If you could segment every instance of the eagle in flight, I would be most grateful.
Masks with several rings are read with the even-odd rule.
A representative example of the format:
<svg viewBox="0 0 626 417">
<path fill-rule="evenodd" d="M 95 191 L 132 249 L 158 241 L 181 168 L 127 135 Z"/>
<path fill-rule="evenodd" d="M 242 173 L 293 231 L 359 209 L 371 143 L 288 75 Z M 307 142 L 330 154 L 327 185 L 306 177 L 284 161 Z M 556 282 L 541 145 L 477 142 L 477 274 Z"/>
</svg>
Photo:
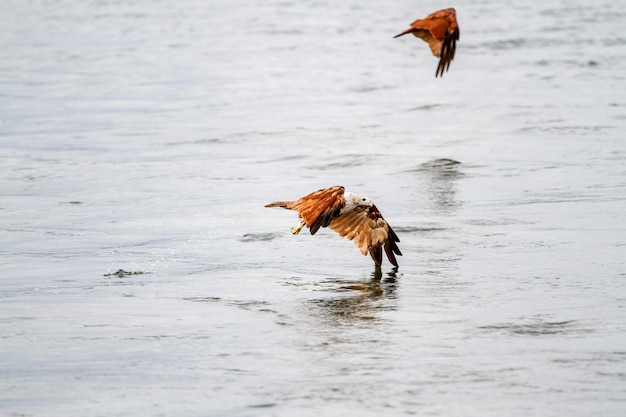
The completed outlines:
<svg viewBox="0 0 626 417">
<path fill-rule="evenodd" d="M 454 8 L 449 8 L 432 13 L 423 19 L 415 20 L 408 29 L 393 37 L 396 38 L 404 35 L 410 33 L 428 43 L 433 55 L 440 58 L 436 73 L 436 77 L 443 75 L 444 71 L 448 71 L 450 64 L 454 57 L 456 48 L 456 43 L 459 39 L 460 33 L 456 17 L 456 13 Z"/>
<path fill-rule="evenodd" d="M 390 263 L 397 267 L 398 265 L 395 255 L 402 255 L 396 243 L 399 239 L 396 234 L 382 216 L 380 212 L 376 207 L 366 196 L 345 191 L 344 186 L 333 186 L 313 192 L 295 201 L 279 201 L 268 204 L 264 207 L 281 207 L 299 212 L 300 223 L 290 231 L 294 234 L 298 234 L 306 225 L 309 229 L 312 236 L 322 227 L 329 227 L 335 231 L 341 236 L 353 241 L 364 256 L 369 252 L 377 268 L 381 265 L 384 251 Z"/>
</svg>

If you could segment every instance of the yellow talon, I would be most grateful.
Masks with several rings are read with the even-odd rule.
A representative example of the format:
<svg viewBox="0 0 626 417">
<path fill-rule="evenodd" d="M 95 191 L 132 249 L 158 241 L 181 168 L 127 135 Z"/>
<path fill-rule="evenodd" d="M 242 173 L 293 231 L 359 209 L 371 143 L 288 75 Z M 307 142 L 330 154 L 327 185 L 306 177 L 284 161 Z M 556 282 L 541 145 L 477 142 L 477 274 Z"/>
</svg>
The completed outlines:
<svg viewBox="0 0 626 417">
<path fill-rule="evenodd" d="M 299 224 L 291 229 L 291 233 L 295 235 L 299 234 L 299 233 L 306 224 L 307 223 L 303 220 L 301 220 Z"/>
</svg>

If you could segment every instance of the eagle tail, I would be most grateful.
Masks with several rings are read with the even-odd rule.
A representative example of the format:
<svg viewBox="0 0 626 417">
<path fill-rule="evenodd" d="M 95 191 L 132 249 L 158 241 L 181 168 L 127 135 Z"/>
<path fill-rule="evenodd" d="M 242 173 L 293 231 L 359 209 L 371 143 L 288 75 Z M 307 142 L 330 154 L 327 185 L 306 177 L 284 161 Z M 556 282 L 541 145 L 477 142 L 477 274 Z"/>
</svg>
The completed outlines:
<svg viewBox="0 0 626 417">
<path fill-rule="evenodd" d="M 292 209 L 293 207 L 293 201 L 276 201 L 278 202 L 273 202 L 266 205 L 264 206 L 268 208 L 275 207 L 280 207 L 288 209 Z"/>
<path fill-rule="evenodd" d="M 405 35 L 412 32 L 413 30 L 413 28 L 410 28 L 397 35 L 392 38 L 397 38 L 401 36 Z"/>
</svg>

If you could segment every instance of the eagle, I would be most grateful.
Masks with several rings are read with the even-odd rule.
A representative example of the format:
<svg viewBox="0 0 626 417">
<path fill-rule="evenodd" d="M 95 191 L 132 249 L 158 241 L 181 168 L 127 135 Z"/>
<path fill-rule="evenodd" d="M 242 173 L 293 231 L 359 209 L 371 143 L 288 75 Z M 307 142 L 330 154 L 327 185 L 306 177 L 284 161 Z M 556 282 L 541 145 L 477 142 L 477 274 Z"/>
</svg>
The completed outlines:
<svg viewBox="0 0 626 417">
<path fill-rule="evenodd" d="M 404 35 L 410 33 L 428 43 L 433 55 L 440 58 L 436 73 L 436 77 L 443 75 L 444 71 L 448 71 L 451 62 L 454 58 L 456 47 L 456 43 L 459 39 L 460 33 L 456 17 L 456 12 L 454 8 L 449 8 L 435 12 L 422 19 L 415 20 L 408 29 L 393 37 L 396 38 Z"/>
<path fill-rule="evenodd" d="M 353 241 L 364 256 L 369 252 L 377 268 L 381 266 L 384 251 L 390 263 L 397 267 L 398 265 L 395 255 L 402 255 L 396 243 L 400 241 L 397 235 L 385 220 L 379 210 L 366 196 L 345 191 L 344 186 L 333 186 L 320 189 L 294 201 L 278 201 L 265 205 L 265 207 L 278 207 L 298 211 L 300 220 L 299 224 L 291 229 L 292 234 L 298 234 L 306 225 L 309 229 L 312 236 L 322 227 L 329 227 L 341 236 Z"/>
</svg>

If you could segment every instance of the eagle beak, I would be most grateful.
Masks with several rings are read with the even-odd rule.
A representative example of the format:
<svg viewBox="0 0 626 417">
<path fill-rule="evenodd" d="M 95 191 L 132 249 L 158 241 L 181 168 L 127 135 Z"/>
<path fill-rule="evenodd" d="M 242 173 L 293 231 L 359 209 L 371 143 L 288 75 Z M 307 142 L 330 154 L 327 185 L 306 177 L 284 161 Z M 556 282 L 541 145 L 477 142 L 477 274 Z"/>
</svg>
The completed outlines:
<svg viewBox="0 0 626 417">
<path fill-rule="evenodd" d="M 306 224 L 307 223 L 303 220 L 301 220 L 299 224 L 291 229 L 291 233 L 295 235 L 299 234 L 299 233 Z"/>
</svg>

